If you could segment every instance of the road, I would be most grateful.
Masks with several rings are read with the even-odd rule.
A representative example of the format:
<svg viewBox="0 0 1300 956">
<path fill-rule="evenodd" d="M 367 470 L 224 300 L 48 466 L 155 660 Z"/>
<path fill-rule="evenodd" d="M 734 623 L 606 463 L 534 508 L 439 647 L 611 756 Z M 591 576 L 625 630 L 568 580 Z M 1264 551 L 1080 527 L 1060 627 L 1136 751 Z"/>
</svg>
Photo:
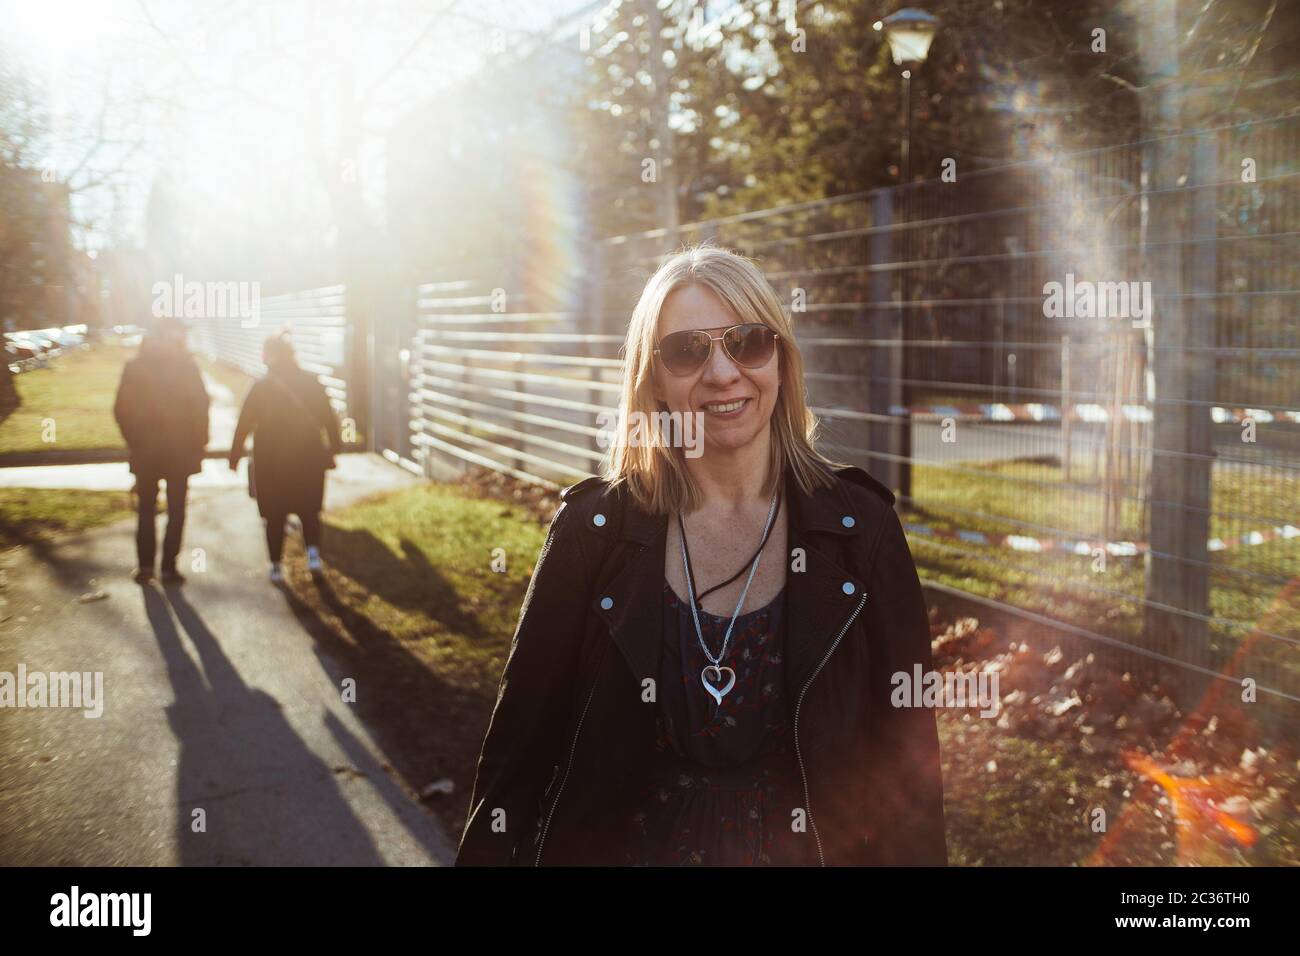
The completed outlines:
<svg viewBox="0 0 1300 956">
<path fill-rule="evenodd" d="M 957 423 L 953 435 L 954 441 L 944 441 L 942 426 L 936 422 L 915 422 L 912 427 L 914 456 L 922 462 L 975 462 L 1062 455 L 1064 443 L 1059 423 Z M 1292 462 L 1300 453 L 1300 428 L 1288 423 L 1260 425 L 1252 443 L 1242 442 L 1242 427 L 1231 424 L 1212 424 L 1210 431 L 1214 453 L 1221 458 L 1267 465 L 1282 461 Z M 1074 461 L 1086 470 L 1090 460 L 1102 454 L 1105 444 L 1105 428 L 1095 425 L 1076 425 L 1071 436 Z"/>
<path fill-rule="evenodd" d="M 131 582 L 134 523 L 130 520 L 34 549 L 17 549 L 2 556 L 7 616 L 0 626 L 0 670 L 103 672 L 104 714 L 88 718 L 79 709 L 0 708 L 0 865 L 409 865 L 450 863 L 455 849 L 434 818 L 387 768 L 384 756 L 338 689 L 346 674 L 312 641 L 278 589 L 267 581 L 261 523 L 240 479 L 210 467 L 192 493 L 182 564 L 190 579 L 183 588 L 140 587 Z M 330 477 L 327 508 L 416 479 L 372 455 L 344 455 Z M 124 465 L 95 465 L 80 476 L 91 486 L 129 482 Z M 67 469 L 43 469 L 48 483 L 76 480 Z M 194 571 L 195 549 L 201 549 L 205 567 Z"/>
</svg>

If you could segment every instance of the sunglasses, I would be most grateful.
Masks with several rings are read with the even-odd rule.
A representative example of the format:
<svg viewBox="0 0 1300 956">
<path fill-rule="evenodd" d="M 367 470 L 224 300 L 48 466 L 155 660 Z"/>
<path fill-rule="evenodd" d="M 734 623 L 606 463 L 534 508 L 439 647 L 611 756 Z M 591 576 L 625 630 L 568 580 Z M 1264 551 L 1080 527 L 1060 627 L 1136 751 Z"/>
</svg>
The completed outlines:
<svg viewBox="0 0 1300 956">
<path fill-rule="evenodd" d="M 763 323 L 750 323 L 730 327 L 720 336 L 715 337 L 702 330 L 691 330 L 672 333 L 663 337 L 654 351 L 660 358 L 665 368 L 674 375 L 686 375 L 697 371 L 709 360 L 714 341 L 721 341 L 726 354 L 738 365 L 750 369 L 763 367 L 771 359 L 779 335 Z"/>
</svg>

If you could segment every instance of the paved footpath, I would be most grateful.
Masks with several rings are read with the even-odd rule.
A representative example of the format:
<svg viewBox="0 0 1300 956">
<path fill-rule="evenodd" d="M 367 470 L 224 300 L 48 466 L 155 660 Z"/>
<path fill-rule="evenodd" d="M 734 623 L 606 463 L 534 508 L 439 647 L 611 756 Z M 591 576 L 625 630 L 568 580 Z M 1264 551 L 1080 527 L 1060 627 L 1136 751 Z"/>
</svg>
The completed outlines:
<svg viewBox="0 0 1300 956">
<path fill-rule="evenodd" d="M 203 549 L 207 566 L 180 588 L 138 587 L 128 577 L 134 554 L 134 519 L 36 548 L 16 549 L 1 555 L 0 672 L 102 671 L 104 684 L 103 715 L 92 719 L 73 709 L 0 708 L 0 865 L 383 865 L 449 864 L 455 850 L 436 820 L 385 767 L 385 759 L 335 683 L 339 670 L 298 621 L 281 593 L 268 582 L 261 522 L 243 481 L 221 462 L 209 461 L 191 491 L 181 569 L 197 547 Z M 343 455 L 328 480 L 327 508 L 417 480 L 374 455 Z M 6 485 L 129 488 L 125 464 L 0 470 Z"/>
</svg>

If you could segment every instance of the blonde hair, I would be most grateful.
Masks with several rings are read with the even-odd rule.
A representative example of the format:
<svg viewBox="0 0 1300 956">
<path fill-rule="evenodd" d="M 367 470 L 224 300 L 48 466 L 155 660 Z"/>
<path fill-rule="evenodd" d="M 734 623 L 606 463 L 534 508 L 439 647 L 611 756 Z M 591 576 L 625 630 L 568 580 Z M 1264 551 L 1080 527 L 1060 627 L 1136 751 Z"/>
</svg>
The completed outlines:
<svg viewBox="0 0 1300 956">
<path fill-rule="evenodd" d="M 811 494 L 818 485 L 833 486 L 834 478 L 824 469 L 841 466 L 814 449 L 818 421 L 807 405 L 802 358 L 781 301 L 752 260 L 731 251 L 704 243 L 685 248 L 667 259 L 646 284 L 631 317 L 624 347 L 625 367 L 618 425 L 604 477 L 612 482 L 625 482 L 636 504 L 651 514 L 693 511 L 702 504 L 701 491 L 685 466 L 681 451 L 663 442 L 631 441 L 635 420 L 667 410 L 653 395 L 654 354 L 661 311 L 668 295 L 680 288 L 699 284 L 716 294 L 743 323 L 763 323 L 778 332 L 779 390 L 770 421 L 770 455 L 763 493 L 770 496 L 787 467 L 804 493 Z"/>
</svg>

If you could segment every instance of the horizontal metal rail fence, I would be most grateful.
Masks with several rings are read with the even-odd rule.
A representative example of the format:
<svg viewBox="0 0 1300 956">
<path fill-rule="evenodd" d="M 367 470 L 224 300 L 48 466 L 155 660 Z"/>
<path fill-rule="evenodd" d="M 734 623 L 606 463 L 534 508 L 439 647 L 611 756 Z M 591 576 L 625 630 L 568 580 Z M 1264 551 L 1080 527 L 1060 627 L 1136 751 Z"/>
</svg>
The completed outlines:
<svg viewBox="0 0 1300 956">
<path fill-rule="evenodd" d="M 596 471 L 605 452 L 601 445 L 601 415 L 616 408 L 622 365 L 616 354 L 622 336 L 579 331 L 587 317 L 576 311 L 531 311 L 527 294 L 494 299 L 489 289 L 470 289 L 462 282 L 453 290 L 423 285 L 417 305 L 417 330 L 410 349 L 411 444 L 415 460 L 429 472 L 432 452 L 458 463 L 492 468 L 527 482 L 556 488 Z"/>
</svg>

